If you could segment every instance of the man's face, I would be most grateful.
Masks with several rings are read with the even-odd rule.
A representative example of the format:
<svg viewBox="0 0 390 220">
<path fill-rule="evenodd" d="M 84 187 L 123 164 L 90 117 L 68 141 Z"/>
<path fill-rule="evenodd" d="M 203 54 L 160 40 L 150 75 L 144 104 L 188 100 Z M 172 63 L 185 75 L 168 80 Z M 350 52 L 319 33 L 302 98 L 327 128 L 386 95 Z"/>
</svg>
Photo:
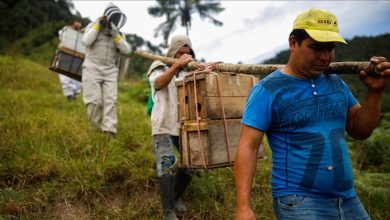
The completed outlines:
<svg viewBox="0 0 390 220">
<path fill-rule="evenodd" d="M 190 47 L 186 46 L 182 46 L 184 47 L 181 47 L 175 55 L 174 58 L 178 59 L 179 58 L 184 54 L 188 54 L 191 55 L 190 51 L 191 53 L 191 51 Z"/>
<path fill-rule="evenodd" d="M 81 28 L 81 23 L 76 21 L 75 22 L 74 21 L 72 25 L 73 29 L 78 30 Z"/>
<path fill-rule="evenodd" d="M 316 41 L 310 37 L 308 37 L 302 41 L 300 46 L 297 41 L 293 39 L 290 43 L 292 43 L 290 47 L 294 57 L 294 65 L 297 70 L 298 77 L 309 78 L 314 78 L 320 75 L 329 65 L 334 59 L 334 54 L 335 42 L 320 42 Z"/>
</svg>

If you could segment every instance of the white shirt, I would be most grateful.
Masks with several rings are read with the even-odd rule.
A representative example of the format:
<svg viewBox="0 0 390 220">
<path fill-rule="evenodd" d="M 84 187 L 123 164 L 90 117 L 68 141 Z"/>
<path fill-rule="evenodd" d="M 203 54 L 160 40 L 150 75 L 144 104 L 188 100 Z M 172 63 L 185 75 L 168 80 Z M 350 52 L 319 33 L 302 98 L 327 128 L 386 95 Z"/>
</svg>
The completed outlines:
<svg viewBox="0 0 390 220">
<path fill-rule="evenodd" d="M 175 80 L 182 77 L 187 73 L 184 71 L 180 71 L 178 76 L 174 76 L 166 87 L 155 91 L 155 80 L 169 68 L 166 65 L 165 69 L 161 67 L 153 70 L 149 77 L 149 81 L 151 86 L 152 92 L 152 96 L 154 104 L 151 115 L 152 135 L 161 134 L 167 134 L 175 136 L 179 135 L 180 124 L 178 118 L 178 107 L 177 92 L 177 88 L 175 84 Z"/>
</svg>

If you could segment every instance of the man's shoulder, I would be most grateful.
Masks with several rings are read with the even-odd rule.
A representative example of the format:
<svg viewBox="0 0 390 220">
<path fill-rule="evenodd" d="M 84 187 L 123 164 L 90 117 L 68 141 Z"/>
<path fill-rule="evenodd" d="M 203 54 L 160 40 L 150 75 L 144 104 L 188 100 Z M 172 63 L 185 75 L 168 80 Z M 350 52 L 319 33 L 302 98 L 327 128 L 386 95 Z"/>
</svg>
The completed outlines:
<svg viewBox="0 0 390 220">
<path fill-rule="evenodd" d="M 337 83 L 336 82 L 342 83 L 343 81 L 341 77 L 339 75 L 335 74 L 324 74 L 320 76 L 319 79 L 319 80 L 326 81 L 333 83 Z"/>
<path fill-rule="evenodd" d="M 280 70 L 275 70 L 277 71 L 272 72 L 262 79 L 260 80 L 260 84 L 265 84 L 272 83 L 278 80 L 279 80 L 279 78 L 283 77 L 283 75 Z"/>
<path fill-rule="evenodd" d="M 149 68 L 147 75 L 149 76 L 153 71 L 160 68 L 164 68 L 168 67 L 167 64 L 164 63 L 160 61 L 157 60 L 153 62 Z"/>
<path fill-rule="evenodd" d="M 159 65 L 163 66 L 167 66 L 168 65 L 163 62 L 158 60 L 156 60 L 152 62 L 151 67 L 156 66 L 161 66 Z"/>
<path fill-rule="evenodd" d="M 294 78 L 283 73 L 279 70 L 276 70 L 268 75 L 259 82 L 259 86 L 260 85 L 267 91 L 271 94 L 277 93 L 283 91 L 288 91 L 289 88 L 298 86 L 296 84 L 300 82 L 296 80 L 294 80 Z"/>
</svg>

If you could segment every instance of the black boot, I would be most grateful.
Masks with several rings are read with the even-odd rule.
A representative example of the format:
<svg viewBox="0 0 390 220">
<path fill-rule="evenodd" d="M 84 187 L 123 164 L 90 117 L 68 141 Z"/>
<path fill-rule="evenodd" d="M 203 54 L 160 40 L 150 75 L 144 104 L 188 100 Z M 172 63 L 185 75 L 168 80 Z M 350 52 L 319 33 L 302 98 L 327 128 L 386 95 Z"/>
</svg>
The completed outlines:
<svg viewBox="0 0 390 220">
<path fill-rule="evenodd" d="M 164 219 L 167 220 L 178 220 L 175 213 L 174 208 L 174 203 L 173 205 L 174 199 L 174 193 L 173 189 L 174 183 L 174 177 L 171 175 L 166 175 L 159 178 L 160 194 L 164 211 Z"/>
<path fill-rule="evenodd" d="M 184 204 L 181 199 L 181 197 L 185 191 L 190 182 L 192 178 L 192 175 L 191 175 L 187 172 L 192 171 L 185 168 L 178 168 L 175 180 L 174 197 L 174 209 L 180 212 L 184 212 L 187 210 Z"/>
</svg>

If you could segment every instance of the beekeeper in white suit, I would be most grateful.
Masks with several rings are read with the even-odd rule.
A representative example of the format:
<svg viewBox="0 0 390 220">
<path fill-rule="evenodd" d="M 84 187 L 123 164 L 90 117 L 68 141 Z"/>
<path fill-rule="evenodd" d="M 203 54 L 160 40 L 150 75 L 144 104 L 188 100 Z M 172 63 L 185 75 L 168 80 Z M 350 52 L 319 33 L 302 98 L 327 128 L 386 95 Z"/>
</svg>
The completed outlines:
<svg viewBox="0 0 390 220">
<path fill-rule="evenodd" d="M 117 100 L 118 68 L 116 64 L 119 57 L 119 53 L 128 55 L 131 51 L 130 46 L 123 35 L 118 31 L 126 23 L 126 15 L 122 13 L 118 7 L 111 3 L 106 8 L 102 16 L 98 18 L 95 22 L 90 23 L 86 28 L 82 41 L 86 47 L 86 51 L 83 66 L 82 80 L 83 92 L 83 99 L 86 106 L 89 119 L 93 126 L 115 138 L 117 131 L 116 127 L 117 121 L 116 104 Z"/>
<path fill-rule="evenodd" d="M 61 74 L 59 74 L 59 78 L 61 83 L 63 94 L 69 101 L 71 101 L 75 100 L 78 94 L 81 93 L 81 82 L 80 82 L 65 75 Z M 58 32 L 60 41 L 63 41 L 63 33 L 64 33 L 66 29 L 71 28 L 77 31 L 81 30 L 81 24 L 79 21 L 73 20 L 70 25 L 68 25 L 63 28 Z"/>
</svg>

